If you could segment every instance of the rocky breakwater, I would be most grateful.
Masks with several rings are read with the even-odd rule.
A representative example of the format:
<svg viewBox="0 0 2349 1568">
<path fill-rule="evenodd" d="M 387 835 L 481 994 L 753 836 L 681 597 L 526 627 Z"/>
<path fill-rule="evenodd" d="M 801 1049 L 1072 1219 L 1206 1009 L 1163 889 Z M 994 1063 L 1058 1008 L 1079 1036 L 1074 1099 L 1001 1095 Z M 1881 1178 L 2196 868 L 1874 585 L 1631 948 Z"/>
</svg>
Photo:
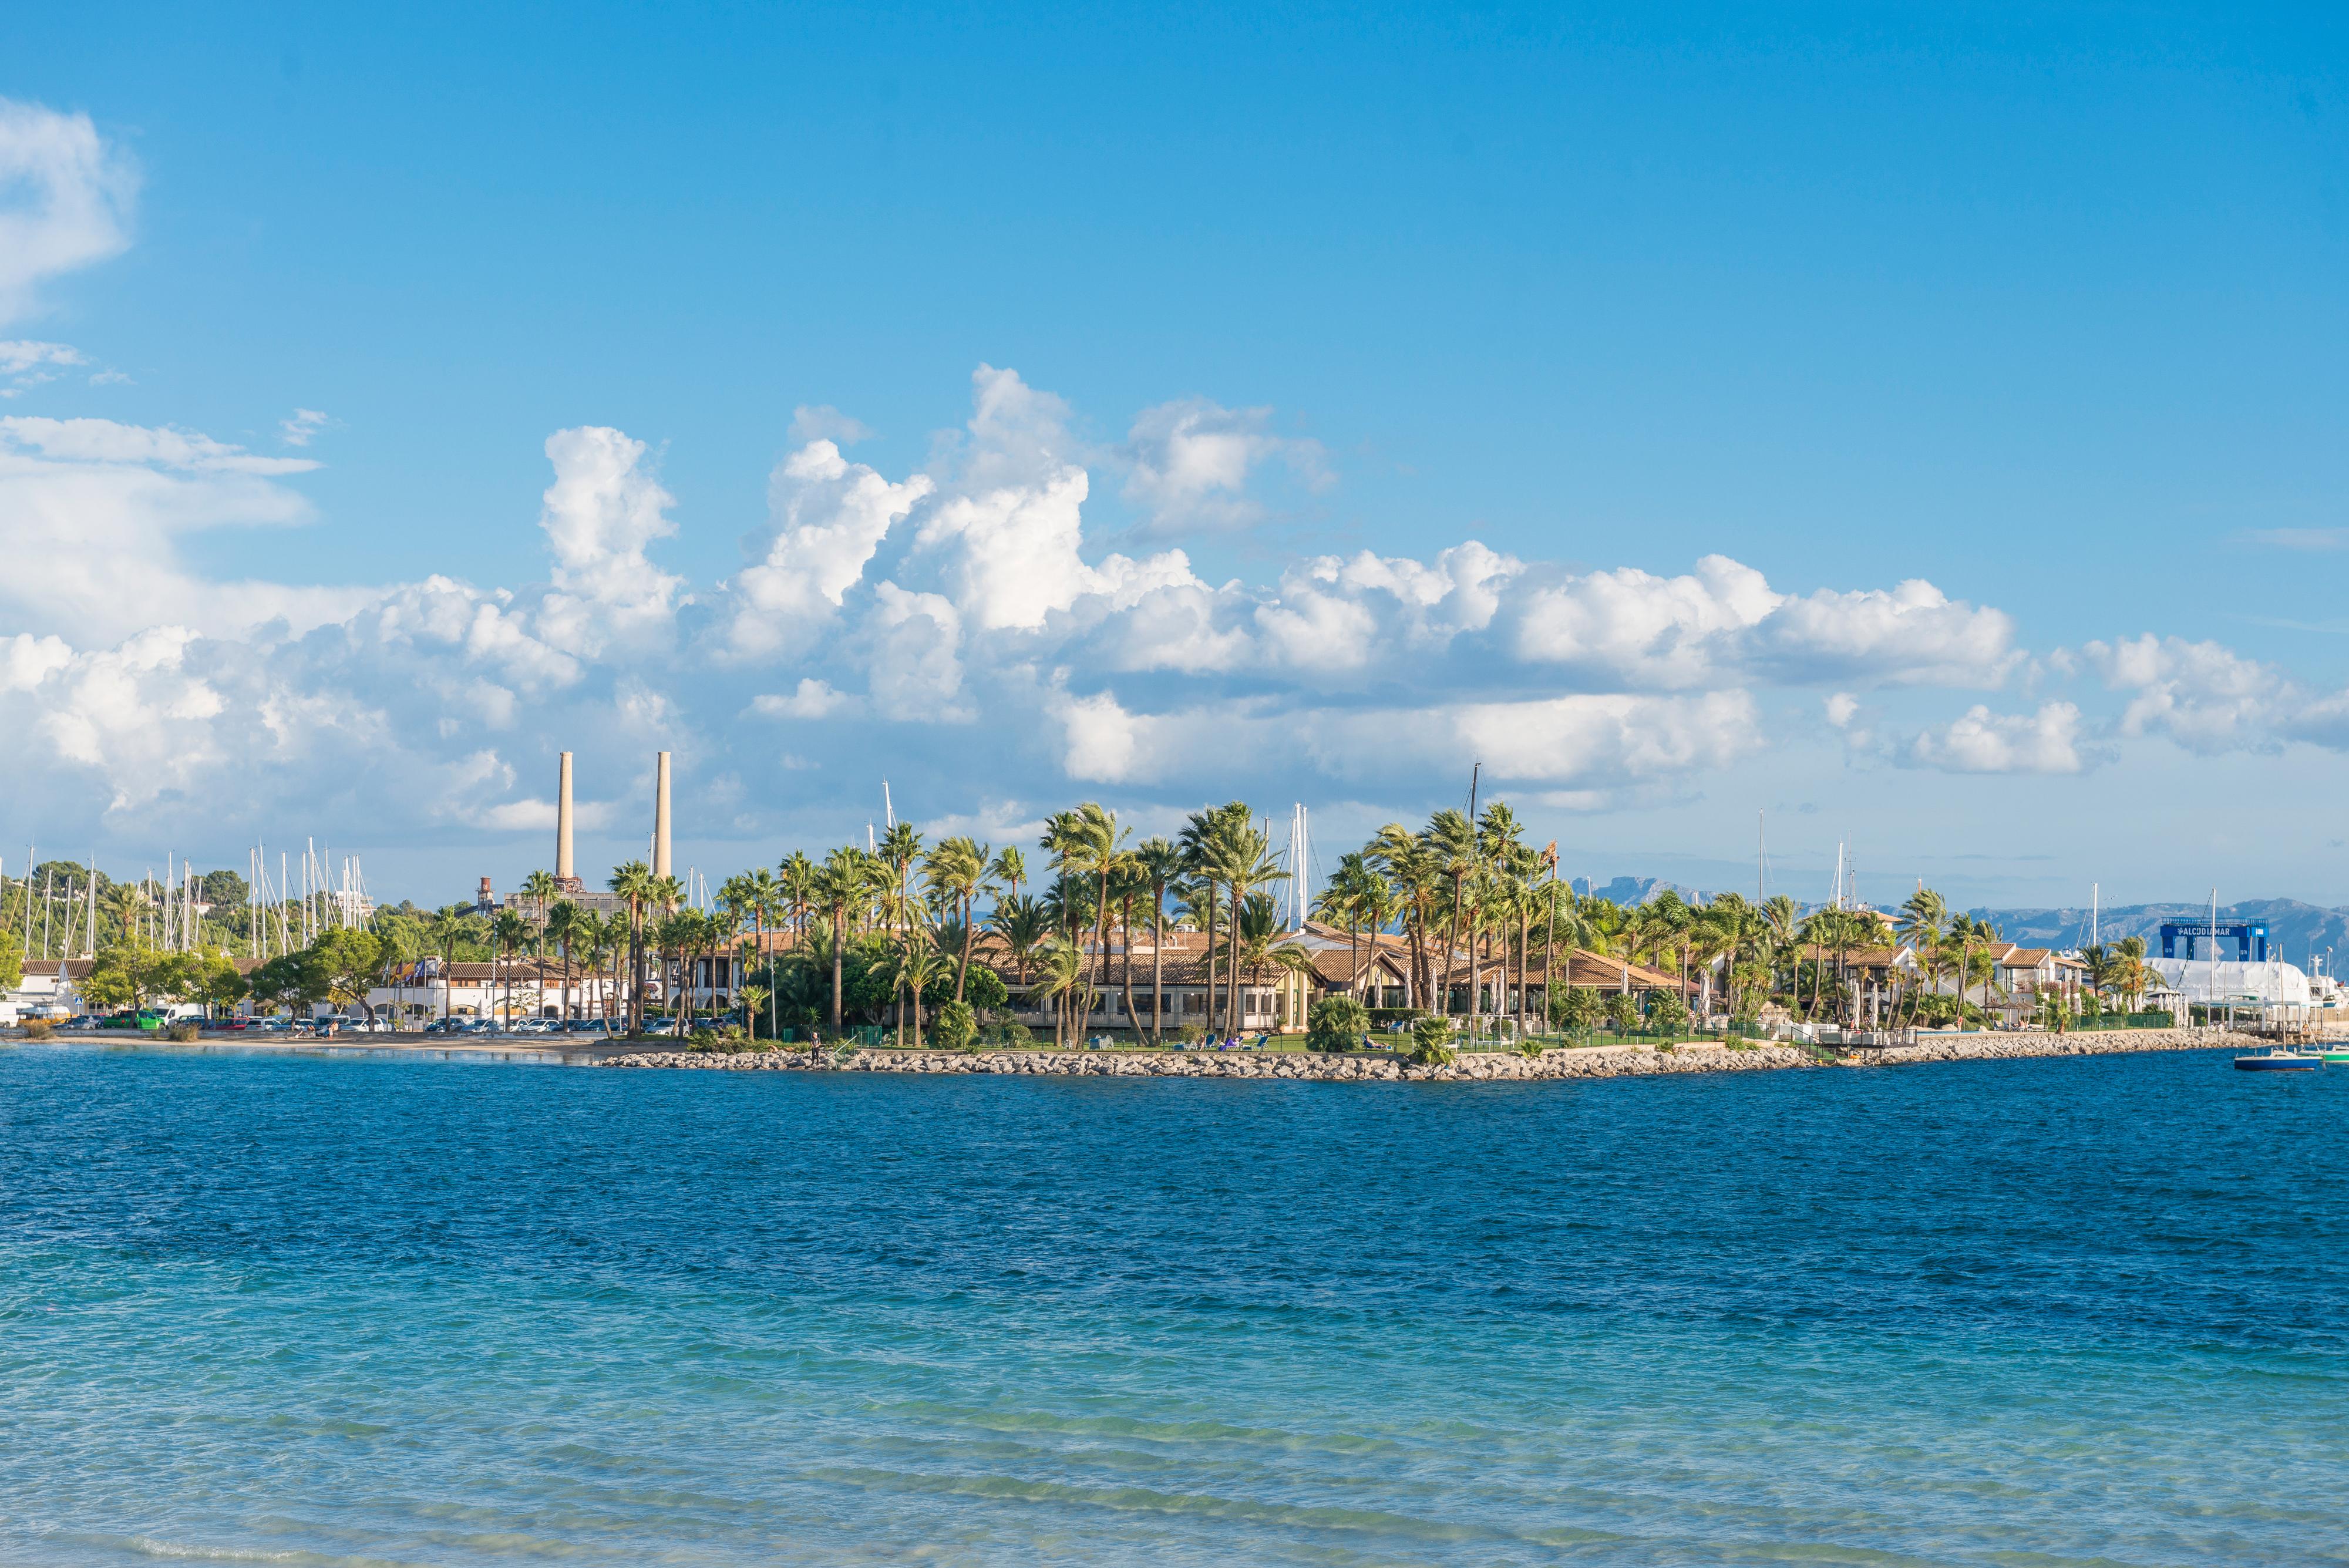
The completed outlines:
<svg viewBox="0 0 2349 1568">
<path fill-rule="evenodd" d="M 1888 1064 L 2225 1048 L 2251 1049 L 2261 1044 L 2246 1035 L 2227 1031 L 2169 1029 L 2160 1030 L 2081 1031 L 2065 1033 L 2022 1033 L 1922 1037 L 1917 1044 L 1847 1052 L 1843 1058 L 1848 1064 Z"/>
<path fill-rule="evenodd" d="M 613 1067 L 1112 1076 L 1168 1076 L 1280 1080 L 1458 1082 L 1521 1081 L 1814 1066 L 1813 1058 L 1797 1048 L 1759 1044 L 1738 1050 L 1717 1044 L 1686 1044 L 1670 1052 L 1625 1045 L 1550 1050 L 1536 1055 L 1464 1052 L 1451 1064 L 1421 1066 L 1391 1057 L 1372 1054 L 1322 1055 L 1290 1053 L 992 1051 L 968 1053 L 882 1049 L 846 1052 L 790 1050 L 734 1054 L 661 1052 L 607 1057 L 600 1065 Z"/>
</svg>

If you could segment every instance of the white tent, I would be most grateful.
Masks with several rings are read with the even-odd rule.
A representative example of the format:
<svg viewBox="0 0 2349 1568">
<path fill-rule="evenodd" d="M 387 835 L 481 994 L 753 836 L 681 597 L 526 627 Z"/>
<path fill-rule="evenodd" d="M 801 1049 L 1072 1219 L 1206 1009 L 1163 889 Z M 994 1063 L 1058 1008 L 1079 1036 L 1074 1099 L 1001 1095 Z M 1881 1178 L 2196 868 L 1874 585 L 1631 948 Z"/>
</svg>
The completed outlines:
<svg viewBox="0 0 2349 1568">
<path fill-rule="evenodd" d="M 2154 958 L 2145 961 L 2189 1002 L 2199 1004 L 2214 998 L 2219 1004 L 2306 1006 L 2312 1000 L 2308 976 L 2298 967 L 2279 960 L 2250 963 L 2227 960 Z"/>
</svg>

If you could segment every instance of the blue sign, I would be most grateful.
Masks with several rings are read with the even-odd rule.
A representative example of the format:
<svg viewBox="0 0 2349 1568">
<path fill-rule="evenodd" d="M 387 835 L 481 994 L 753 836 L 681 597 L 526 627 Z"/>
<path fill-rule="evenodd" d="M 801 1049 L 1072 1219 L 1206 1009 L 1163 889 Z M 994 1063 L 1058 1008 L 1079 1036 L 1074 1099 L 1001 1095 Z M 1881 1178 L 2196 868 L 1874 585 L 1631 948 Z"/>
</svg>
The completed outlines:
<svg viewBox="0 0 2349 1568">
<path fill-rule="evenodd" d="M 2240 961 L 2252 962 L 2268 961 L 2268 929 L 2263 922 L 2203 919 L 2185 922 L 2164 922 L 2159 929 L 2162 958 L 2172 959 L 2180 956 L 2176 949 L 2181 938 L 2185 943 L 2184 957 L 2190 961 L 2196 956 L 2195 947 L 2198 939 L 2209 939 L 2214 943 L 2230 937 L 2236 940 Z"/>
</svg>

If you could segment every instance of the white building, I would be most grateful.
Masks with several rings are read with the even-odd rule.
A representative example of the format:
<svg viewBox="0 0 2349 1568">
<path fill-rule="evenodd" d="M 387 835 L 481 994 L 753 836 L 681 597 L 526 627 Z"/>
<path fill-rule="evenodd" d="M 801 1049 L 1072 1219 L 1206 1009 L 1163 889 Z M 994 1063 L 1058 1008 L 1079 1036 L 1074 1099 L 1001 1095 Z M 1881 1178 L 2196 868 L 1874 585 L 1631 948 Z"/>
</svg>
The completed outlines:
<svg viewBox="0 0 2349 1568">
<path fill-rule="evenodd" d="M 607 998 L 615 1018 L 625 1011 L 626 981 L 575 963 L 567 969 L 560 961 L 521 958 L 497 963 L 460 962 L 446 965 L 435 956 L 420 960 L 393 985 L 375 987 L 367 999 L 377 1013 L 419 1021 L 446 1017 L 514 1020 L 536 1018 L 589 1020 L 604 1017 Z"/>
</svg>

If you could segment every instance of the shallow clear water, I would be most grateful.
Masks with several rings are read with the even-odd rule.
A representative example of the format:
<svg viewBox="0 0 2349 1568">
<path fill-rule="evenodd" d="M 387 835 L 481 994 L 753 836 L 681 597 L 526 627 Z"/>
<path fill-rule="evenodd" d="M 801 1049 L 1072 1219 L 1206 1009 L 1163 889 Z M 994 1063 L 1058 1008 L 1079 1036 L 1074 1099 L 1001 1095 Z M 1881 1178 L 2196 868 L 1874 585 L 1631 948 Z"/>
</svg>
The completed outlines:
<svg viewBox="0 0 2349 1568">
<path fill-rule="evenodd" d="M 2349 1562 L 2349 1074 L 2240 1075 L 2217 1053 L 1539 1085 L 1392 1085 L 596 1071 L 20 1047 L 0 1052 L 0 1563 L 627 1563 L 993 1562 L 2149 1564 Z"/>
</svg>

